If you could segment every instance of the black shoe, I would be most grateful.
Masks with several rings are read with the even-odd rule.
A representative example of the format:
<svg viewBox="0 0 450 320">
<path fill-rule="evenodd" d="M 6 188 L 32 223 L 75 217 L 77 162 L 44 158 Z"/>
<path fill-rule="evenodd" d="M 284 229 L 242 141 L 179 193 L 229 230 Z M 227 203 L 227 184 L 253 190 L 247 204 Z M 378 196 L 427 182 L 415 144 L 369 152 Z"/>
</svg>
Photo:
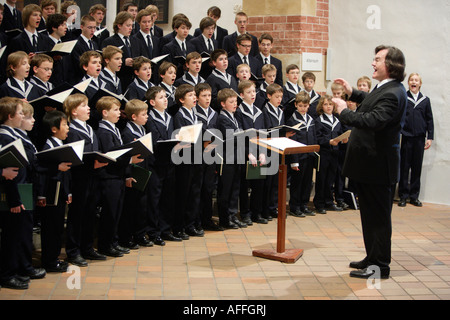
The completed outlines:
<svg viewBox="0 0 450 320">
<path fill-rule="evenodd" d="M 100 253 L 107 256 L 114 257 L 123 257 L 123 253 L 119 251 L 112 247 L 110 247 L 104 250 L 99 250 Z"/>
<path fill-rule="evenodd" d="M 72 264 L 80 267 L 84 267 L 88 266 L 88 264 L 84 258 L 80 255 L 76 255 L 78 256 L 68 258 L 68 262 Z"/>
<path fill-rule="evenodd" d="M 210 231 L 223 231 L 224 229 L 224 228 L 211 221 L 211 222 L 203 226 L 204 229 Z"/>
<path fill-rule="evenodd" d="M 328 205 L 325 209 L 329 211 L 334 211 L 339 212 L 343 211 L 342 207 L 337 206 L 334 204 L 330 205 Z"/>
<path fill-rule="evenodd" d="M 23 290 L 28 289 L 28 284 L 27 282 L 23 282 L 18 279 L 13 277 L 13 278 L 10 279 L 2 282 L 0 284 L 3 288 L 16 289 Z"/>
<path fill-rule="evenodd" d="M 196 228 L 193 227 L 191 228 L 186 229 L 185 233 L 190 236 L 197 237 L 202 237 L 204 236 L 204 232 L 202 229 L 201 231 L 196 229 Z"/>
<path fill-rule="evenodd" d="M 239 228 L 247 228 L 247 224 L 245 222 L 239 221 L 240 220 L 236 217 L 233 217 L 232 220 L 232 222 L 236 224 Z"/>
<path fill-rule="evenodd" d="M 300 209 L 304 214 L 306 216 L 315 216 L 315 215 L 314 211 L 311 210 L 307 207 L 301 207 Z"/>
<path fill-rule="evenodd" d="M 125 242 L 120 242 L 120 246 L 127 249 L 131 250 L 135 250 L 139 249 L 139 244 L 136 243 L 136 242 L 129 240 L 131 241 Z"/>
<path fill-rule="evenodd" d="M 350 268 L 359 269 L 364 269 L 368 267 L 368 263 L 367 263 L 366 259 L 364 259 L 360 261 L 356 261 L 350 262 L 349 266 Z"/>
<path fill-rule="evenodd" d="M 323 208 L 317 208 L 316 211 L 317 214 L 326 214 L 327 213 L 325 209 Z"/>
<path fill-rule="evenodd" d="M 230 221 L 226 223 L 219 223 L 221 224 L 219 225 L 225 229 L 239 229 L 239 226 L 235 223 L 231 221 Z"/>
<path fill-rule="evenodd" d="M 252 226 L 253 224 L 253 222 L 251 218 L 250 217 L 246 217 L 242 219 L 242 222 L 249 226 Z"/>
<path fill-rule="evenodd" d="M 148 240 L 145 236 L 141 236 L 143 237 L 135 238 L 135 242 L 140 246 L 147 247 L 152 247 L 154 243 L 154 242 L 149 239 Z M 162 239 L 161 240 L 162 242 Z"/>
<path fill-rule="evenodd" d="M 41 279 L 45 277 L 46 275 L 46 270 L 43 268 L 33 268 L 33 270 L 22 275 L 23 276 L 27 276 L 31 279 Z"/>
<path fill-rule="evenodd" d="M 350 277 L 360 278 L 367 279 L 377 275 L 376 272 L 368 268 L 364 268 L 366 269 L 362 269 L 351 271 L 350 273 Z M 388 279 L 389 277 L 389 270 L 382 270 L 379 275 L 381 279 Z"/>
<path fill-rule="evenodd" d="M 260 224 L 268 224 L 268 220 L 258 215 L 257 217 L 253 218 L 253 222 Z"/>
<path fill-rule="evenodd" d="M 94 250 L 91 251 L 85 254 L 82 254 L 82 256 L 84 259 L 95 260 L 105 260 L 108 258 L 104 255 L 99 253 Z"/>
<path fill-rule="evenodd" d="M 410 204 L 411 204 L 418 207 L 422 207 L 422 204 L 420 200 L 416 199 L 412 199 L 410 200 Z"/>
<path fill-rule="evenodd" d="M 400 200 L 398 204 L 399 207 L 406 207 L 406 199 L 400 199 Z"/>
<path fill-rule="evenodd" d="M 46 272 L 50 272 L 59 273 L 67 272 L 68 267 L 68 263 L 64 261 L 58 261 L 55 265 L 51 266 L 46 266 L 44 267 L 46 271 Z"/>
<path fill-rule="evenodd" d="M 163 246 L 165 246 L 165 243 L 163 239 L 159 236 L 151 238 L 148 239 L 156 245 Z"/>
<path fill-rule="evenodd" d="M 118 251 L 125 254 L 129 254 L 130 253 L 130 249 L 127 248 L 120 245 L 115 245 L 113 248 Z"/>
<path fill-rule="evenodd" d="M 349 205 L 343 201 L 338 201 L 337 204 L 337 206 L 343 209 L 344 210 L 345 210 L 349 209 Z"/>
<path fill-rule="evenodd" d="M 299 209 L 295 209 L 294 211 L 292 211 L 290 209 L 289 214 L 295 217 L 306 217 L 304 213 Z"/>
<path fill-rule="evenodd" d="M 177 238 L 179 238 L 183 240 L 189 240 L 189 235 L 183 231 L 181 231 L 174 234 Z"/>
<path fill-rule="evenodd" d="M 170 241 L 178 242 L 182 241 L 182 239 L 178 237 L 177 237 L 171 233 L 167 233 L 169 234 L 162 234 L 161 237 L 163 240 Z"/>
</svg>

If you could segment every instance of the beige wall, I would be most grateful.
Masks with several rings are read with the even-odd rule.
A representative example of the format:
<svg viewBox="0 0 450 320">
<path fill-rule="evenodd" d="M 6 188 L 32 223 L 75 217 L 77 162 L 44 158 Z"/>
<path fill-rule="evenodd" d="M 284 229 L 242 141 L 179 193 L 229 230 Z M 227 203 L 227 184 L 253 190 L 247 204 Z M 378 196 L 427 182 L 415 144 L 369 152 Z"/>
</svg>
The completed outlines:
<svg viewBox="0 0 450 320">
<path fill-rule="evenodd" d="M 430 98 L 434 115 L 435 139 L 431 148 L 425 152 L 422 175 L 421 200 L 435 203 L 450 204 L 450 200 L 448 186 L 450 178 L 450 144 L 447 139 L 450 135 L 450 115 L 449 111 L 450 97 L 450 23 L 448 18 L 450 14 L 449 0 L 435 0 L 432 4 L 419 0 L 370 0 L 352 1 L 330 0 L 330 32 L 331 66 L 332 78 L 343 77 L 355 85 L 358 78 L 363 75 L 371 76 L 373 71 L 371 64 L 374 54 L 374 48 L 380 44 L 394 45 L 404 51 L 407 66 L 406 73 L 417 72 L 423 77 L 423 85 L 421 91 Z M 379 17 L 374 16 L 374 9 L 380 12 Z M 375 4 L 377 7 L 369 7 Z"/>
</svg>

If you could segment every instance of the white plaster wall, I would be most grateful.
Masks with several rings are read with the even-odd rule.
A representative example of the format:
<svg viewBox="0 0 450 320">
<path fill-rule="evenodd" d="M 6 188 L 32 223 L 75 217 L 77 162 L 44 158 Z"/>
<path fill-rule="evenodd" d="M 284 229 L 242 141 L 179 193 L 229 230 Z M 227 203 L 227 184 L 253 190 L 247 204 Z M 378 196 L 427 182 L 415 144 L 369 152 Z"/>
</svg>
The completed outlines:
<svg viewBox="0 0 450 320">
<path fill-rule="evenodd" d="M 420 199 L 427 202 L 443 204 L 450 204 L 450 140 L 450 25 L 449 21 L 450 11 L 450 0 L 435 0 L 431 1 L 413 0 L 330 0 L 330 79 L 341 77 L 345 78 L 356 86 L 357 79 L 363 75 L 372 76 L 371 62 L 374 55 L 374 48 L 380 44 L 393 45 L 401 49 L 405 53 L 407 66 L 406 71 L 408 75 L 412 72 L 418 72 L 423 78 L 422 92 L 430 97 L 434 116 L 435 132 L 435 139 L 431 149 L 425 152 Z M 380 29 L 369 29 L 366 22 L 371 20 L 372 12 L 367 14 L 367 9 L 372 5 L 376 5 L 380 10 Z"/>
</svg>

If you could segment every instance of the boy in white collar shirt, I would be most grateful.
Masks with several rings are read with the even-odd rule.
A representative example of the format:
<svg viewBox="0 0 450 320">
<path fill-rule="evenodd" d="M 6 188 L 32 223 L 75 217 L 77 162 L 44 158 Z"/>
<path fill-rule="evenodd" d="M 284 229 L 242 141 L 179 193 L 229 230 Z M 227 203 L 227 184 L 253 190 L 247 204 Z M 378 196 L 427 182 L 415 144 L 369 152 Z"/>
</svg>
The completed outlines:
<svg viewBox="0 0 450 320">
<path fill-rule="evenodd" d="M 150 59 L 141 56 L 134 59 L 133 62 L 133 66 L 135 77 L 132 83 L 128 87 L 125 96 L 128 100 L 136 99 L 141 100 L 145 100 L 145 95 L 148 89 L 154 86 L 154 85 L 150 80 L 152 76 L 152 68 Z"/>
<path fill-rule="evenodd" d="M 102 54 L 103 59 L 105 66 L 100 74 L 100 79 L 106 83 L 105 88 L 106 89 L 118 95 L 122 95 L 122 88 L 120 80 L 116 73 L 121 70 L 122 64 L 122 55 L 123 51 L 115 46 L 109 45 L 103 49 Z"/>
<path fill-rule="evenodd" d="M 217 49 L 211 53 L 210 58 L 215 68 L 210 75 L 206 80 L 212 89 L 212 101 L 211 106 L 216 110 L 214 111 L 219 112 L 222 108 L 220 104 L 217 100 L 218 92 L 225 88 L 230 88 L 237 92 L 238 90 L 238 85 L 235 77 L 227 73 L 228 63 L 228 56 L 227 52 L 223 49 Z"/>
<path fill-rule="evenodd" d="M 174 85 L 175 79 L 176 81 L 177 68 L 174 64 L 166 61 L 164 61 L 161 65 L 159 69 L 159 74 L 161 78 L 160 86 L 165 90 L 167 99 L 168 100 L 167 111 L 172 117 L 178 112 L 178 106 L 175 100 L 175 92 L 176 88 Z"/>
<path fill-rule="evenodd" d="M 311 99 L 310 103 L 310 107 L 308 111 L 309 113 L 313 118 L 317 118 L 318 116 L 317 110 L 317 106 L 321 97 L 321 96 L 314 91 L 314 87 L 316 79 L 315 74 L 311 72 L 307 72 L 302 75 L 302 81 L 304 88 L 304 89 L 309 95 Z"/>
<path fill-rule="evenodd" d="M 186 60 L 186 66 L 187 70 L 183 76 L 175 81 L 176 88 L 182 84 L 189 84 L 193 86 L 205 82 L 204 78 L 202 78 L 200 74 L 202 67 L 202 56 L 197 52 L 192 52 L 187 55 Z"/>
<path fill-rule="evenodd" d="M 139 158 L 140 154 L 130 157 L 125 154 L 117 159 L 117 162 L 112 163 L 101 170 L 100 177 L 102 212 L 99 224 L 98 249 L 100 253 L 108 256 L 121 257 L 125 253 L 129 253 L 129 249 L 119 245 L 117 232 L 122 211 L 127 177 L 127 168 L 130 163 L 139 163 L 145 160 Z M 115 124 L 119 121 L 120 115 L 120 102 L 115 98 L 110 96 L 106 96 L 99 99 L 96 105 L 97 110 L 102 117 L 97 132 L 100 152 L 106 153 L 120 147 L 123 143 L 120 132 Z"/>
<path fill-rule="evenodd" d="M 91 101 L 94 97 L 98 90 L 106 86 L 106 83 L 103 82 L 99 76 L 101 72 L 102 68 L 102 57 L 99 52 L 93 51 L 87 51 L 81 55 L 80 60 L 80 65 L 84 71 L 86 75 L 82 78 L 82 82 L 90 78 L 92 79 L 85 91 L 85 93 L 89 100 L 89 104 L 92 105 L 97 101 Z M 92 110 L 91 115 L 88 121 L 95 131 L 98 127 L 98 123 L 101 119 L 101 115 L 96 110 Z"/>
<path fill-rule="evenodd" d="M 66 205 L 72 203 L 71 186 L 71 163 L 62 162 L 56 165 L 52 165 L 41 163 L 38 164 L 48 169 L 38 173 L 39 180 L 37 210 L 39 210 L 41 219 L 41 241 L 42 253 L 41 260 L 42 266 L 48 272 L 63 272 L 67 271 L 68 263 L 59 259 L 63 242 L 64 221 Z M 66 115 L 60 111 L 57 110 L 46 113 L 43 119 L 43 127 L 48 138 L 44 146 L 43 150 L 51 149 L 62 145 L 68 136 L 69 128 Z M 55 205 L 47 203 L 47 199 L 55 197 L 55 191 L 59 182 L 60 184 L 58 201 Z"/>
<path fill-rule="evenodd" d="M 241 178 L 240 205 L 241 219 L 248 225 L 252 225 L 252 222 L 267 224 L 268 220 L 262 217 L 262 206 L 263 200 L 264 180 L 256 179 L 250 181 L 246 179 L 246 168 L 244 164 L 241 169 Z M 254 104 L 257 96 L 256 92 L 255 85 L 252 81 L 247 80 L 239 82 L 239 93 L 243 101 L 238 107 L 236 111 L 235 116 L 240 126 L 244 131 L 252 128 L 259 130 L 265 130 L 264 116 L 261 110 Z M 254 146 L 247 141 L 245 146 L 247 158 L 249 165 L 255 166 L 260 165 L 264 165 L 266 161 L 264 153 L 257 154 L 249 148 Z M 249 199 L 248 192 L 248 187 L 251 187 L 251 194 Z"/>
<path fill-rule="evenodd" d="M 255 56 L 259 60 L 263 66 L 267 64 L 271 64 L 275 66 L 277 71 L 276 76 L 275 82 L 281 86 L 283 85 L 282 64 L 281 60 L 278 59 L 271 55 L 271 51 L 273 47 L 273 38 L 269 33 L 265 33 L 260 36 L 259 41 L 259 46 L 260 54 Z"/>
<path fill-rule="evenodd" d="M 289 202 L 290 214 L 297 217 L 313 216 L 316 214 L 307 207 L 310 197 L 312 186 L 312 181 L 314 165 L 316 158 L 312 152 L 307 154 L 300 154 L 289 156 L 291 181 L 290 186 L 290 200 Z M 287 126 L 294 126 L 302 122 L 300 128 L 302 130 L 290 138 L 306 145 L 314 145 L 318 143 L 316 138 L 314 120 L 307 112 L 308 111 L 310 98 L 306 92 L 303 91 L 297 94 L 295 102 L 296 110 L 287 122 Z"/>
<path fill-rule="evenodd" d="M 53 48 L 56 44 L 62 42 L 62 38 L 66 36 L 67 30 L 67 19 L 64 15 L 56 13 L 49 16 L 46 22 L 46 26 L 48 34 L 49 34 L 48 38 L 49 46 Z M 54 63 L 53 68 L 54 71 L 51 76 L 50 81 L 55 84 L 60 84 L 67 80 L 69 75 L 68 74 L 70 71 L 70 65 L 71 61 L 70 54 L 66 56 L 53 56 Z"/>
<path fill-rule="evenodd" d="M 302 88 L 298 84 L 300 77 L 300 70 L 298 66 L 294 64 L 291 64 L 286 67 L 286 82 L 283 88 L 283 96 L 282 105 L 285 111 L 288 111 L 286 115 L 291 115 L 295 110 L 295 98 L 298 93 L 302 91 Z M 287 116 L 286 119 L 290 119 Z"/>
<path fill-rule="evenodd" d="M 223 228 L 215 224 L 212 219 L 213 212 L 213 203 L 212 196 L 215 188 L 216 174 L 216 164 L 209 164 L 204 161 L 203 160 L 201 176 L 202 175 L 201 189 L 200 212 L 201 227 L 205 230 L 218 231 L 223 230 Z M 210 106 L 211 100 L 211 87 L 206 83 L 201 83 L 195 86 L 195 90 L 197 98 L 197 106 L 195 107 L 195 111 L 198 121 L 201 121 L 203 125 L 202 130 L 203 134 L 206 130 L 217 129 L 217 125 L 218 113 L 213 110 Z M 204 154 L 210 152 L 205 147 Z"/>
<path fill-rule="evenodd" d="M 94 18 L 90 15 L 86 15 L 81 18 L 81 34 L 78 38 L 77 42 L 72 51 L 70 55 L 72 60 L 71 71 L 71 78 L 68 79 L 70 83 L 74 84 L 78 83 L 83 76 L 82 68 L 80 68 L 80 59 L 83 53 L 87 51 L 91 51 L 99 49 L 97 42 L 93 39 L 96 27 L 96 22 Z"/>
<path fill-rule="evenodd" d="M 277 70 L 275 66 L 271 64 L 267 64 L 262 67 L 262 76 L 264 80 L 264 82 L 259 86 L 256 98 L 255 105 L 259 107 L 260 108 L 262 108 L 267 101 L 267 97 L 266 90 L 267 86 L 268 86 L 275 83 L 276 76 L 277 72 Z M 287 115 L 285 114 L 285 119 L 288 119 Z M 286 112 L 286 108 L 284 111 Z M 284 93 L 283 96 L 284 98 Z"/>
<path fill-rule="evenodd" d="M 36 54 L 31 61 L 31 67 L 33 71 L 33 75 L 29 81 L 34 84 L 39 90 L 41 96 L 46 94 L 46 93 L 54 88 L 54 85 L 50 81 L 53 71 L 54 60 L 49 56 L 45 54 Z"/>
<path fill-rule="evenodd" d="M 197 222 L 200 219 L 199 214 L 199 210 L 201 186 L 201 176 L 202 164 L 195 163 L 195 157 L 194 153 L 197 149 L 193 147 L 180 150 L 180 158 L 184 159 L 187 163 L 183 162 L 175 167 L 176 184 L 176 197 L 178 201 L 178 210 L 174 211 L 179 213 L 178 221 L 176 218 L 174 229 L 174 235 L 184 240 L 189 239 L 189 236 L 204 236 L 204 229 L 198 229 Z M 188 84 L 184 84 L 177 88 L 175 94 L 176 100 L 181 106 L 174 118 L 174 130 L 187 126 L 197 124 L 197 117 L 194 111 L 197 101 L 194 87 Z M 183 156 L 186 151 L 191 157 Z"/>
</svg>

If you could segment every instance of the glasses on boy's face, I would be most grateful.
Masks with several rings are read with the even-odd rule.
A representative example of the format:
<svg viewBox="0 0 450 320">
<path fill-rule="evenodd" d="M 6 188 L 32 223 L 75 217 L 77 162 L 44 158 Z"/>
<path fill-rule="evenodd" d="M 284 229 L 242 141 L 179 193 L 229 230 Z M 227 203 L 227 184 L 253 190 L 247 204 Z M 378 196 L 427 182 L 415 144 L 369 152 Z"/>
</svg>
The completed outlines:
<svg viewBox="0 0 450 320">
<path fill-rule="evenodd" d="M 41 69 L 47 72 L 52 71 L 53 71 L 53 68 L 50 68 L 46 67 L 48 68 L 38 67 Z"/>
</svg>

